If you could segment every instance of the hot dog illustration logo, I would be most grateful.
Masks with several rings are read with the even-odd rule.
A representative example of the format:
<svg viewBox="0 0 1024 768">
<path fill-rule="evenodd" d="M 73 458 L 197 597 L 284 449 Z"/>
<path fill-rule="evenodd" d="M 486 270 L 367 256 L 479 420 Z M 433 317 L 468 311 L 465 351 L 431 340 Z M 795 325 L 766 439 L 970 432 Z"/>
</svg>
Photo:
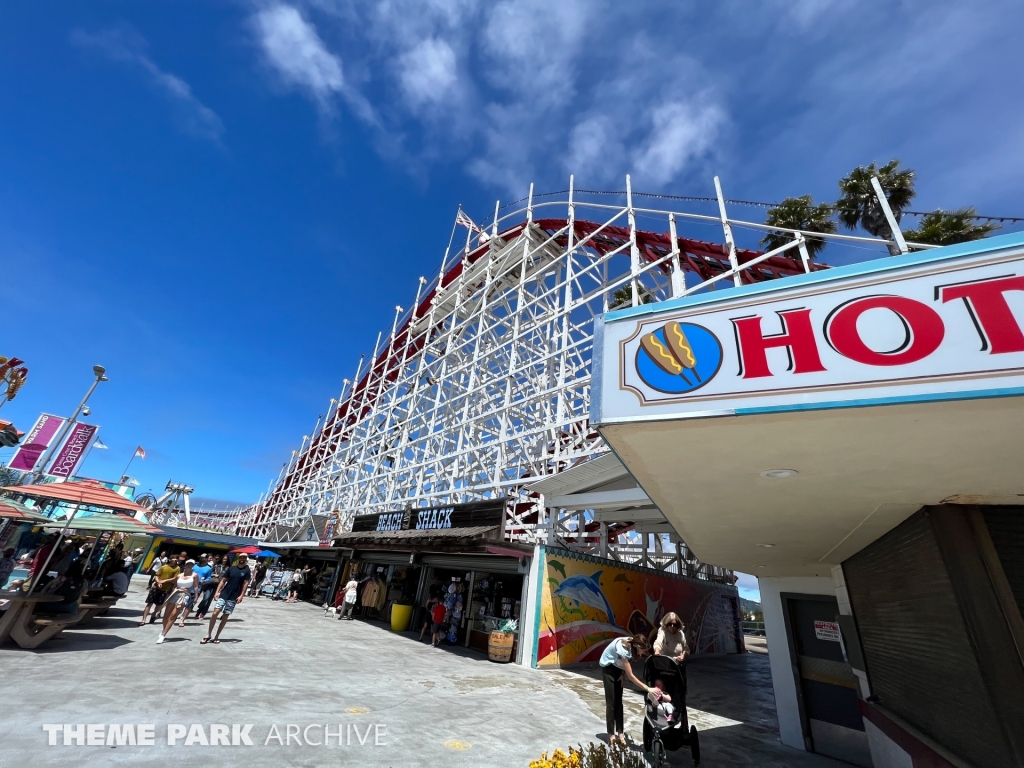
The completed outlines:
<svg viewBox="0 0 1024 768">
<path fill-rule="evenodd" d="M 653 389 L 663 393 L 680 394 L 691 392 L 705 386 L 719 371 L 723 358 L 722 344 L 712 332 L 700 325 L 672 321 L 659 328 L 642 336 L 636 355 L 636 369 L 642 381 Z"/>
</svg>

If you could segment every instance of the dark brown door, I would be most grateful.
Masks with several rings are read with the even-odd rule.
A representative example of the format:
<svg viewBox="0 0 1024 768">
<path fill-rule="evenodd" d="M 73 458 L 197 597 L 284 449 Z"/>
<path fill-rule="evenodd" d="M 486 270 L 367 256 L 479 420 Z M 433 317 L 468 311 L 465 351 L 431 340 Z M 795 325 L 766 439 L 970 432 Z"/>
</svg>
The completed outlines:
<svg viewBox="0 0 1024 768">
<path fill-rule="evenodd" d="M 859 708 L 856 677 L 843 655 L 838 623 L 838 604 L 832 596 L 787 596 L 788 627 L 798 684 L 807 746 L 812 751 L 863 766 L 872 766 L 866 734 Z"/>
</svg>

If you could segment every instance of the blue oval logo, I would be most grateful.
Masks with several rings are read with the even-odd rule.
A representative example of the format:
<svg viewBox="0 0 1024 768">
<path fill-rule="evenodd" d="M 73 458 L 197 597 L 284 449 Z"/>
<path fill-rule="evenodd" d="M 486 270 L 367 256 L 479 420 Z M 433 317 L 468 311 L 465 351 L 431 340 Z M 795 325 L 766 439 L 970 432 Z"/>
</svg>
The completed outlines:
<svg viewBox="0 0 1024 768">
<path fill-rule="evenodd" d="M 641 337 L 641 342 L 636 355 L 636 369 L 642 381 L 653 389 L 666 394 L 682 394 L 694 391 L 704 386 L 716 375 L 723 361 L 723 349 L 718 339 L 712 332 L 700 325 L 671 321 L 660 328 Z"/>
</svg>

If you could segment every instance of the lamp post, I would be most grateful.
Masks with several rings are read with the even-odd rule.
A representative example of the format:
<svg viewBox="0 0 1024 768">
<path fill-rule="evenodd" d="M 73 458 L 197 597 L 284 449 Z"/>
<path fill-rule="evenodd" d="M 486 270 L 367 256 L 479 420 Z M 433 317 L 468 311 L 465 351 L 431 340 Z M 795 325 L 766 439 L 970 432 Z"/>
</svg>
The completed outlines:
<svg viewBox="0 0 1024 768">
<path fill-rule="evenodd" d="M 88 401 L 98 384 L 109 380 L 105 374 L 105 367 L 96 364 L 93 368 L 95 379 L 71 418 L 64 424 L 59 434 L 48 449 L 41 462 L 31 474 L 27 484 L 36 484 L 45 473 L 46 467 L 52 459 L 54 454 L 86 407 Z"/>
</svg>

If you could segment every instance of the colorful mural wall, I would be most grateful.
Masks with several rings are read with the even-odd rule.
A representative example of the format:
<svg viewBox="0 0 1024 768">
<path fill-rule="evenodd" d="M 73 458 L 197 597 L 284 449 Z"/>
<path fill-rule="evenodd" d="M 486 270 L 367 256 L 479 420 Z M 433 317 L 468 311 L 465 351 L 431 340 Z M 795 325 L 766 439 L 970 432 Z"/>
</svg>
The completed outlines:
<svg viewBox="0 0 1024 768">
<path fill-rule="evenodd" d="M 544 546 L 540 574 L 540 611 L 537 632 L 536 666 L 557 666 L 597 662 L 606 644 L 617 637 L 642 633 L 654 640 L 661 618 L 668 612 L 676 612 L 686 624 L 690 647 L 697 653 L 733 653 L 742 651 L 742 627 L 737 588 L 684 577 Z"/>
</svg>

